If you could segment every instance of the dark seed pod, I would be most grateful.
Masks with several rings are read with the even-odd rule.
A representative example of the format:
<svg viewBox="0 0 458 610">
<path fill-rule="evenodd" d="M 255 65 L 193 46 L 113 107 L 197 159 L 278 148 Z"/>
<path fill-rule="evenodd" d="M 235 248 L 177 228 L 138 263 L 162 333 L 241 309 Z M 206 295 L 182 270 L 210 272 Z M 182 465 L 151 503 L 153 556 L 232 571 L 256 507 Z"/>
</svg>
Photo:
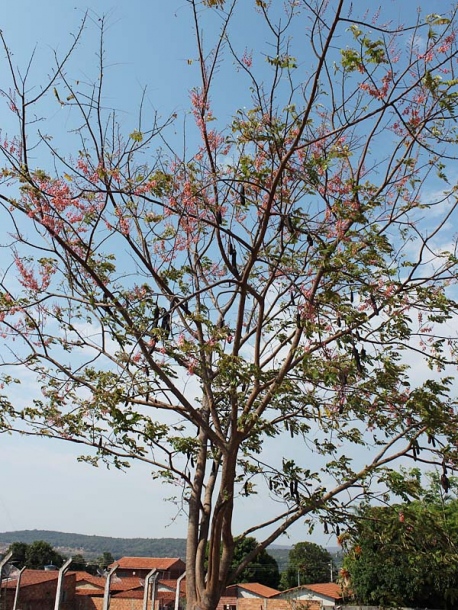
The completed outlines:
<svg viewBox="0 0 458 610">
<path fill-rule="evenodd" d="M 360 374 L 363 373 L 363 369 L 360 358 L 360 355 L 356 347 L 354 346 L 353 345 L 352 352 L 353 356 L 355 360 L 356 366 L 357 369 Z"/>
<path fill-rule="evenodd" d="M 156 305 L 153 311 L 153 327 L 156 328 L 157 328 L 159 324 L 160 310 L 158 305 L 156 303 Z"/>
<path fill-rule="evenodd" d="M 378 315 L 379 311 L 379 309 L 376 302 L 374 295 L 371 294 L 370 297 L 371 303 L 375 314 Z"/>
<path fill-rule="evenodd" d="M 169 335 L 171 330 L 171 318 L 170 313 L 165 313 L 163 316 L 162 320 L 162 324 L 161 326 L 164 331 L 165 331 L 166 337 L 167 339 Z"/>
<path fill-rule="evenodd" d="M 287 228 L 290 233 L 295 233 L 296 231 L 295 227 L 293 223 L 292 215 L 291 214 L 287 214 L 285 217 L 285 224 Z"/>
<path fill-rule="evenodd" d="M 447 494 L 450 488 L 450 481 L 447 476 L 447 475 L 443 473 L 441 476 L 440 481 L 441 485 L 445 492 Z"/>
<path fill-rule="evenodd" d="M 246 201 L 245 196 L 245 188 L 243 184 L 242 184 L 240 188 L 239 194 L 240 196 L 240 202 L 241 206 L 245 206 Z"/>
</svg>

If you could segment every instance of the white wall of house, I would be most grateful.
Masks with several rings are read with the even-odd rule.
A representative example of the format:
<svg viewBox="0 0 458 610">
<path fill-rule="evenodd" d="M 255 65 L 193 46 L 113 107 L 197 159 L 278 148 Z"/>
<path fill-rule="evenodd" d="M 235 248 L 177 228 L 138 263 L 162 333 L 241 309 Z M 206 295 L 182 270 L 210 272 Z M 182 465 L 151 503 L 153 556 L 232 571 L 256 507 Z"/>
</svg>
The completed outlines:
<svg viewBox="0 0 458 610">
<path fill-rule="evenodd" d="M 255 593 L 251 591 L 246 590 L 239 587 L 237 593 L 237 597 L 244 598 L 253 598 L 264 599 L 262 596 Z"/>
</svg>

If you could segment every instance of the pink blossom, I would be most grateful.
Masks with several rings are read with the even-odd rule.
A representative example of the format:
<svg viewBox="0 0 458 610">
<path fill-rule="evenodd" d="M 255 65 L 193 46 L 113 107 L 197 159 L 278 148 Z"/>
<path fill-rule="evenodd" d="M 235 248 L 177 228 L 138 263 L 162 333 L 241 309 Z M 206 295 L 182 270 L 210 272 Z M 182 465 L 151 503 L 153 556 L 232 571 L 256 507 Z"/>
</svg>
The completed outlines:
<svg viewBox="0 0 458 610">
<path fill-rule="evenodd" d="M 241 61 L 247 68 L 251 68 L 252 64 L 252 52 L 248 53 L 247 49 L 245 47 L 245 50 L 241 59 Z"/>
</svg>

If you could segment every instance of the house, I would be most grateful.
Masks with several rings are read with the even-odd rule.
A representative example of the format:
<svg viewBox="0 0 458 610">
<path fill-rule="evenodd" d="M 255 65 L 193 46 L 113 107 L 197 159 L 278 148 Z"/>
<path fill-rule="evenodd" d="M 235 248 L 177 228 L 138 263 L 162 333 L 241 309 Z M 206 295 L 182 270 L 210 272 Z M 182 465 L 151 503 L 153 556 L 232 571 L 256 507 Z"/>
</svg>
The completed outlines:
<svg viewBox="0 0 458 610">
<path fill-rule="evenodd" d="M 165 579 L 158 579 L 157 584 L 157 592 L 169 592 L 175 594 L 177 586 L 177 580 Z M 186 578 L 182 578 L 180 582 L 180 596 L 186 594 Z"/>
<path fill-rule="evenodd" d="M 69 575 L 75 575 L 75 589 L 76 593 L 83 593 L 90 590 L 103 593 L 105 585 L 105 578 L 99 576 L 95 576 L 85 571 L 69 571 L 66 576 Z"/>
<path fill-rule="evenodd" d="M 58 572 L 56 571 L 25 569 L 20 576 L 20 586 L 18 591 L 17 608 L 24 610 L 54 610 L 55 599 L 57 590 Z M 12 610 L 17 588 L 18 579 L 15 577 L 2 580 L 0 591 L 0 602 L 2 610 Z M 62 590 L 62 597 L 61 610 L 73 610 L 75 601 L 75 575 L 68 575 L 64 580 Z"/>
<path fill-rule="evenodd" d="M 154 610 L 173 610 L 175 605 L 178 578 L 184 574 L 184 564 L 181 560 L 172 558 L 157 559 L 153 558 L 129 558 L 121 558 L 118 568 L 111 574 L 109 593 L 110 610 L 143 610 L 145 595 L 145 576 L 155 568 L 159 576 L 164 573 L 165 578 L 157 578 L 154 596 Z M 342 593 L 339 585 L 332 583 L 305 585 L 281 592 L 259 583 L 241 583 L 227 587 L 218 605 L 218 610 L 300 610 L 306 607 L 309 610 L 332 610 L 342 601 Z M 23 570 L 19 589 L 17 577 L 2 579 L 0 603 L 1 610 L 12 610 L 16 593 L 18 592 L 17 608 L 21 610 L 54 610 L 59 572 L 55 571 L 39 570 Z M 63 579 L 62 601 L 60 610 L 103 610 L 107 578 L 92 575 L 84 571 L 68 571 Z M 181 577 L 179 597 L 180 606 L 185 607 L 186 581 Z M 151 591 L 149 596 L 151 610 Z"/>
<path fill-rule="evenodd" d="M 237 585 L 237 598 L 270 598 L 278 595 L 279 591 L 265 585 L 258 583 L 243 583 Z"/>
<path fill-rule="evenodd" d="M 74 610 L 100 610 L 103 606 L 103 601 L 105 585 L 105 579 L 102 577 L 92 575 L 84 571 L 68 572 L 68 574 L 75 574 L 75 601 Z"/>
<path fill-rule="evenodd" d="M 290 603 L 285 600 L 280 600 L 277 598 L 279 591 L 270 587 L 257 583 L 243 583 L 231 585 L 227 587 L 218 604 L 217 610 L 290 610 Z"/>
<path fill-rule="evenodd" d="M 321 604 L 318 607 L 324 610 L 335 608 L 342 603 L 343 599 L 342 589 L 338 583 L 318 583 L 316 584 L 302 585 L 282 592 L 278 594 L 277 598 L 296 603 L 294 605 L 307 602 L 318 602 Z"/>
<path fill-rule="evenodd" d="M 77 571 L 66 574 L 65 579 L 70 575 L 74 575 L 75 583 L 75 597 L 74 610 L 101 610 L 103 606 L 103 599 L 105 592 L 105 578 L 93 575 L 83 571 Z M 140 590 L 143 596 L 143 581 L 137 577 L 126 578 L 124 579 L 113 577 L 110 583 L 110 599 L 120 592 Z M 141 610 L 141 603 L 139 609 Z"/>
<path fill-rule="evenodd" d="M 159 579 L 172 580 L 177 580 L 185 571 L 185 564 L 180 558 L 160 558 L 138 557 L 123 557 L 109 566 L 111 568 L 118 564 L 116 571 L 116 575 L 121 578 L 136 576 L 143 579 L 146 577 L 151 570 L 156 569 Z"/>
<path fill-rule="evenodd" d="M 140 576 L 129 576 L 119 577 L 117 568 L 111 578 L 110 585 L 110 610 L 143 610 L 145 579 Z M 83 572 L 77 572 L 76 595 L 77 601 L 74 610 L 102 610 L 106 579 L 102 577 L 95 577 Z M 173 610 L 175 605 L 177 580 L 168 579 L 158 580 L 155 595 L 155 610 Z M 182 578 L 180 589 L 180 606 L 184 608 L 185 590 L 185 580 Z M 146 567 L 147 573 L 152 571 Z M 145 566 L 145 561 L 140 565 Z"/>
</svg>

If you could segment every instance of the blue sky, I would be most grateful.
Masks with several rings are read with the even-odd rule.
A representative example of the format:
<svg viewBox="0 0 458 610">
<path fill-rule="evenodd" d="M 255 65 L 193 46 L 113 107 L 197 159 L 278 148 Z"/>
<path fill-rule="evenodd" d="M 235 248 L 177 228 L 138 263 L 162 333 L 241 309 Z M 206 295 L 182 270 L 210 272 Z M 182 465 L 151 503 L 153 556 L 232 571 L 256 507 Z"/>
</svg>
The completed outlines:
<svg viewBox="0 0 458 610">
<path fill-rule="evenodd" d="M 36 57 L 32 67 L 32 86 L 38 88 L 52 65 L 54 49 L 60 54 L 65 51 L 84 14 L 88 10 L 88 27 L 68 68 L 68 75 L 75 80 L 93 80 L 97 75 L 98 29 L 101 17 L 105 14 L 106 30 L 105 47 L 108 85 L 105 103 L 118 110 L 118 117 L 129 132 L 136 127 L 139 102 L 144 86 L 147 90 L 145 107 L 146 113 L 156 110 L 164 117 L 175 112 L 186 115 L 190 89 L 199 82 L 192 23 L 186 0 L 133 0 L 127 1 L 95 0 L 88 2 L 61 0 L 17 0 L 2 7 L 0 26 L 13 53 L 13 61 L 24 69 L 31 54 L 36 47 Z M 185 517 L 176 519 L 176 508 L 163 499 L 173 495 L 173 490 L 152 479 L 148 468 L 138 464 L 125 474 L 77 463 L 78 449 L 65 443 L 0 435 L 0 530 L 47 529 L 119 537 L 184 537 L 186 533 Z M 231 78 L 232 70 L 218 74 L 217 105 L 228 118 L 238 107 L 250 104 L 247 89 Z M 384 2 L 384 12 L 396 22 L 415 18 L 415 7 L 418 3 L 428 12 L 447 9 L 452 3 L 447 0 L 438 3 L 389 0 Z M 256 48 L 263 43 L 262 34 L 254 29 L 251 12 L 247 10 L 237 17 L 234 35 L 239 48 Z M 265 510 L 263 498 L 251 497 L 240 502 L 240 512 L 256 514 Z M 307 539 L 309 534 L 298 524 L 290 533 L 290 539 L 282 538 L 277 542 L 285 544 Z M 48 108 L 48 117 L 65 125 L 67 111 L 57 104 Z M 5 131 L 13 127 L 0 105 L 0 125 Z M 335 545 L 335 539 L 317 533 L 313 538 L 321 544 Z M 210 21 L 204 34 L 207 41 L 213 39 L 216 21 Z M 182 135 L 183 118 L 176 123 L 174 137 L 178 143 Z M 3 85 L 5 65 L 1 63 L 0 89 Z M 365 2 L 369 9 L 376 9 L 378 2 Z M 240 0 L 240 6 L 251 5 L 251 0 Z"/>
</svg>

